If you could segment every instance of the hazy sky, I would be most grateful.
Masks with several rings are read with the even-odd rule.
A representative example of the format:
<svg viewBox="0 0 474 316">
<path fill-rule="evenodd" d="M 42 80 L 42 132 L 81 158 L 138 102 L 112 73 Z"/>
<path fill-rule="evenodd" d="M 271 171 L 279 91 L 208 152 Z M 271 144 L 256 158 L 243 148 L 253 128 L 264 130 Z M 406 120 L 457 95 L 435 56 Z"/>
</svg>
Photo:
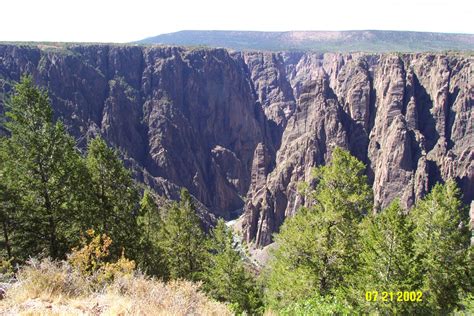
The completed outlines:
<svg viewBox="0 0 474 316">
<path fill-rule="evenodd" d="M 469 0 L 322 0 L 293 0 L 289 1 L 247 0 L 234 0 L 229 2 L 214 0 L 182 1 L 176 0 L 159 1 L 131 0 L 93 0 L 71 1 L 63 0 L 3 0 L 0 6 L 0 41 L 59 41 L 82 42 L 128 42 L 160 34 L 182 30 L 249 30 L 272 31 L 303 30 L 344 30 L 367 29 L 426 31 L 441 32 L 474 33 L 474 0 Z"/>
</svg>

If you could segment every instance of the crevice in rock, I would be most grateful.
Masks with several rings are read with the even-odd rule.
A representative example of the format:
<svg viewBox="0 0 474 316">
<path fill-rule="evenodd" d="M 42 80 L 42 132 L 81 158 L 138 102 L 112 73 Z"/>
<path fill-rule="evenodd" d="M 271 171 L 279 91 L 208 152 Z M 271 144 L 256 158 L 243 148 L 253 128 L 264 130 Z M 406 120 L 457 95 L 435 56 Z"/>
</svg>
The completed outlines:
<svg viewBox="0 0 474 316">
<path fill-rule="evenodd" d="M 416 103 L 418 107 L 418 117 L 419 129 L 421 133 L 422 133 L 426 140 L 426 150 L 427 152 L 431 151 L 437 142 L 440 136 L 436 128 L 436 121 L 431 112 L 431 110 L 433 107 L 433 101 L 430 96 L 427 92 L 425 88 L 420 83 L 418 78 L 414 73 L 413 77 L 414 87 L 414 91 Z"/>
<path fill-rule="evenodd" d="M 459 87 L 454 87 L 452 92 L 448 92 L 448 97 L 446 113 L 446 117 L 445 136 L 447 144 L 447 150 L 449 150 L 454 146 L 454 142 L 451 138 L 452 129 L 455 121 L 456 116 L 456 112 L 454 110 L 453 112 L 453 107 L 458 96 L 460 91 Z"/>
</svg>

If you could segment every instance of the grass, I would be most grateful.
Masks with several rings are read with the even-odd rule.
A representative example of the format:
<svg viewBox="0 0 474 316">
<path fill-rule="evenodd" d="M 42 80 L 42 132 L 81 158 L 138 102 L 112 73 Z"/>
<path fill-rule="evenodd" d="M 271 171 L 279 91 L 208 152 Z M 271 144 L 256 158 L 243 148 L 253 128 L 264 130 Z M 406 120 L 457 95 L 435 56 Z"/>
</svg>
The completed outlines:
<svg viewBox="0 0 474 316">
<path fill-rule="evenodd" d="M 0 315 L 7 315 L 232 315 L 226 305 L 210 300 L 199 290 L 199 285 L 188 281 L 176 281 L 165 283 L 136 272 L 131 275 L 126 275 L 113 279 L 110 283 L 99 284 L 94 281 L 94 276 L 83 275 L 66 262 L 55 262 L 47 259 L 40 261 L 31 259 L 17 274 L 17 280 L 7 290 L 6 298 L 0 301 Z"/>
</svg>

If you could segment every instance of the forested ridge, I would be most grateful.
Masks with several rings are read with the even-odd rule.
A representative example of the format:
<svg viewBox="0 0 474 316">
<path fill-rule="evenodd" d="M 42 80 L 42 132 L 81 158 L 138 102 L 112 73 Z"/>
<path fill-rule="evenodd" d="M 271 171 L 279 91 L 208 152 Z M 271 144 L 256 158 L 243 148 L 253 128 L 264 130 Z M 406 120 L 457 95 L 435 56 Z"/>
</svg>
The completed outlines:
<svg viewBox="0 0 474 316">
<path fill-rule="evenodd" d="M 188 192 L 183 189 L 180 200 L 157 203 L 158 199 L 151 190 L 135 182 L 121 161 L 119 152 L 99 137 L 88 140 L 87 148 L 81 151 L 60 120 L 53 121 L 53 111 L 46 92 L 35 87 L 31 78 L 26 77 L 17 85 L 6 107 L 6 114 L 1 120 L 7 134 L 0 137 L 0 206 L 2 226 L 1 249 L 3 275 L 20 272 L 30 257 L 58 262 L 64 261 L 85 275 L 96 275 L 98 283 L 103 285 L 125 273 L 138 269 L 149 276 L 167 282 L 183 279 L 202 283 L 202 290 L 215 300 L 226 302 L 235 313 L 261 314 L 266 311 L 291 315 L 356 314 L 360 313 L 391 314 L 444 314 L 473 311 L 473 249 L 470 245 L 467 209 L 462 203 L 459 189 L 452 180 L 434 186 L 430 193 L 410 210 L 404 210 L 396 200 L 381 212 L 374 213 L 372 191 L 364 174 L 365 166 L 346 151 L 337 148 L 333 151 L 331 163 L 315 169 L 312 183 L 299 185 L 306 202 L 295 216 L 288 218 L 275 238 L 277 245 L 268 264 L 259 275 L 252 273 L 235 242 L 232 230 L 221 220 L 208 233 L 198 218 L 193 200 Z M 382 299 L 382 292 L 422 292 L 421 301 Z M 367 292 L 379 292 L 378 300 L 368 299 Z"/>
</svg>

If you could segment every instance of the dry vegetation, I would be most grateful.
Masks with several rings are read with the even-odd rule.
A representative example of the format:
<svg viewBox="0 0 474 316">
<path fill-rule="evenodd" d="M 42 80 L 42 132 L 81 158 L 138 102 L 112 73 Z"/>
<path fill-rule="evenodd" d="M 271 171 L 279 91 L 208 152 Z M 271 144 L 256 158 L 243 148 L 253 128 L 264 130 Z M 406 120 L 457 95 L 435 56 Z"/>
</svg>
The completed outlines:
<svg viewBox="0 0 474 316">
<path fill-rule="evenodd" d="M 82 248 L 73 250 L 66 261 L 53 261 L 49 259 L 38 260 L 32 259 L 17 272 L 15 281 L 6 284 L 7 288 L 5 299 L 0 300 L 0 315 L 220 315 L 232 315 L 226 305 L 212 301 L 199 290 L 199 284 L 186 281 L 174 281 L 165 283 L 149 277 L 135 270 L 135 262 L 126 258 L 122 251 L 122 256 L 114 261 L 110 259 L 109 247 L 113 241 L 106 235 L 95 235 L 94 230 L 89 230 Z M 12 280 L 11 267 L 9 261 L 0 260 L 0 280 Z"/>
<path fill-rule="evenodd" d="M 8 289 L 6 298 L 0 302 L 0 315 L 7 315 L 169 315 L 230 315 L 228 308 L 223 304 L 212 301 L 199 291 L 199 285 L 186 281 L 174 281 L 166 284 L 162 282 L 148 278 L 139 273 L 135 273 L 131 275 L 122 275 L 106 283 L 97 283 L 96 275 L 88 276 L 84 275 L 75 270 L 66 262 L 57 263 L 47 259 L 41 261 L 31 260 L 28 265 L 22 268 L 17 275 L 17 281 Z"/>
</svg>

